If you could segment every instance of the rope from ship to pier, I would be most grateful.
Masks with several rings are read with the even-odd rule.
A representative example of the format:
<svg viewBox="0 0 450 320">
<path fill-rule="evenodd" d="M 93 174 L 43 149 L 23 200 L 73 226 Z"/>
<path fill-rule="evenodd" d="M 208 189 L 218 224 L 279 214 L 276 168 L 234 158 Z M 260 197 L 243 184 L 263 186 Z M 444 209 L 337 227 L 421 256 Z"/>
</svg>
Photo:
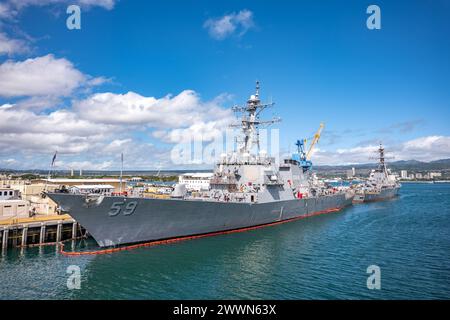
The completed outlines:
<svg viewBox="0 0 450 320">
<path fill-rule="evenodd" d="M 159 240 L 118 247 L 111 248 L 107 249 L 102 249 L 91 251 L 64 251 L 64 244 L 62 241 L 60 244 L 60 254 L 67 256 L 73 256 L 96 255 L 109 254 L 122 251 L 134 250 L 139 248 L 155 246 L 175 243 L 183 241 L 198 239 L 208 237 L 235 233 L 249 231 L 281 224 L 310 217 L 328 213 L 337 212 L 343 208 L 333 208 L 325 210 L 312 213 L 298 217 L 266 224 L 243 228 L 223 231 L 209 233 L 197 235 L 174 238 L 163 240 Z"/>
</svg>

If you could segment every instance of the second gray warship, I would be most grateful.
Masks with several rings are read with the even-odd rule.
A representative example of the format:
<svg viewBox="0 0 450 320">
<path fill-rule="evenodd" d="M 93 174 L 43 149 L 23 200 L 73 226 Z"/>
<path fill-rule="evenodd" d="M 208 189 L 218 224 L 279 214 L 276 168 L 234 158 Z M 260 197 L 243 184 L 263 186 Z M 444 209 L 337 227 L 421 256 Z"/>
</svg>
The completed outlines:
<svg viewBox="0 0 450 320">
<path fill-rule="evenodd" d="M 379 156 L 379 161 L 377 169 L 372 170 L 367 181 L 358 187 L 355 194 L 353 202 L 357 203 L 379 201 L 389 199 L 398 195 L 398 192 L 401 186 L 397 181 L 396 177 L 392 175 L 385 162 L 385 151 L 381 143 L 378 150 Z"/>
<path fill-rule="evenodd" d="M 63 211 L 68 213 L 89 232 L 101 247 L 114 246 L 131 243 L 135 243 L 236 230 L 294 220 L 308 216 L 340 210 L 352 203 L 353 195 L 352 190 L 340 190 L 319 182 L 309 170 L 301 165 L 298 154 L 279 163 L 259 149 L 259 125 L 271 125 L 278 120 L 263 121 L 259 119 L 261 111 L 274 104 L 261 104 L 259 96 L 259 82 L 255 94 L 251 95 L 245 106 L 232 108 L 243 115 L 239 124 L 241 133 L 237 149 L 233 152 L 223 154 L 215 166 L 209 190 L 189 195 L 184 185 L 177 185 L 171 199 L 159 199 L 139 197 L 113 196 L 93 194 L 89 195 L 73 194 L 65 192 L 55 192 L 46 194 L 56 202 Z"/>
</svg>

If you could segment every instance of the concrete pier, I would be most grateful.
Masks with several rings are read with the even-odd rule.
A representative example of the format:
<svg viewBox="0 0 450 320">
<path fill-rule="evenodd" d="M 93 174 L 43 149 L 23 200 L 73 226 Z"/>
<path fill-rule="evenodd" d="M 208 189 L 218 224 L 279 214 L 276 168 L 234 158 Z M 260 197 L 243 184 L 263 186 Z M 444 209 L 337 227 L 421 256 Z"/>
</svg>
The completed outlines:
<svg viewBox="0 0 450 320">
<path fill-rule="evenodd" d="M 46 244 L 48 241 L 57 243 L 69 239 L 73 240 L 77 239 L 79 224 L 68 215 L 54 215 L 52 216 L 39 216 L 35 217 L 3 220 L 0 220 L 0 231 L 1 249 L 5 252 L 7 247 L 24 247 L 39 244 Z"/>
</svg>

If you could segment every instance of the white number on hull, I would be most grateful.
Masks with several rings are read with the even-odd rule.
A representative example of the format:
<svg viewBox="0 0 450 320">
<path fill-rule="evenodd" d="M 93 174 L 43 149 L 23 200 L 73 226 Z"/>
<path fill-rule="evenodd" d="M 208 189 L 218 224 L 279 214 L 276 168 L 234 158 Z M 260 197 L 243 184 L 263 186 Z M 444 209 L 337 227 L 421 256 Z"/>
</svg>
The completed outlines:
<svg viewBox="0 0 450 320">
<path fill-rule="evenodd" d="M 137 202 L 136 201 L 132 201 L 127 203 L 123 211 L 122 210 L 122 207 L 125 203 L 126 202 L 114 202 L 111 206 L 109 213 L 108 212 L 109 216 L 117 216 L 121 211 L 123 212 L 123 215 L 127 216 L 133 214 L 137 206 Z"/>
<path fill-rule="evenodd" d="M 133 201 L 131 202 L 130 202 L 125 206 L 125 210 L 123 211 L 123 215 L 129 215 L 133 214 L 136 208 L 137 204 L 137 202 Z"/>
</svg>

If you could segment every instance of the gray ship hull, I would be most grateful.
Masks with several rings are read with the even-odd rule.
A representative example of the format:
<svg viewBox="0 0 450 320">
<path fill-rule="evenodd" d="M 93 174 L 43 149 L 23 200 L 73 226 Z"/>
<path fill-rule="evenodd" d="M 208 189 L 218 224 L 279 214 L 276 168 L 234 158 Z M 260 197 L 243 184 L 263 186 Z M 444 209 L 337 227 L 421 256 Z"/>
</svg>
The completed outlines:
<svg viewBox="0 0 450 320">
<path fill-rule="evenodd" d="M 123 244 L 143 242 L 231 230 L 241 229 L 254 226 L 264 225 L 280 221 L 286 221 L 311 215 L 339 210 L 351 204 L 353 195 L 337 194 L 317 198 L 301 199 L 263 203 L 239 203 L 185 200 L 114 197 L 105 197 L 93 204 L 87 204 L 83 195 L 79 195 L 60 193 L 51 193 L 47 195 L 58 204 L 62 210 L 68 213 L 89 232 L 101 247 L 114 246 Z"/>
<path fill-rule="evenodd" d="M 353 201 L 355 203 L 370 202 L 387 200 L 395 197 L 398 195 L 399 187 L 395 187 L 397 188 L 389 188 L 383 189 L 379 192 L 375 193 L 369 193 L 367 192 L 363 194 L 356 194 Z"/>
</svg>

